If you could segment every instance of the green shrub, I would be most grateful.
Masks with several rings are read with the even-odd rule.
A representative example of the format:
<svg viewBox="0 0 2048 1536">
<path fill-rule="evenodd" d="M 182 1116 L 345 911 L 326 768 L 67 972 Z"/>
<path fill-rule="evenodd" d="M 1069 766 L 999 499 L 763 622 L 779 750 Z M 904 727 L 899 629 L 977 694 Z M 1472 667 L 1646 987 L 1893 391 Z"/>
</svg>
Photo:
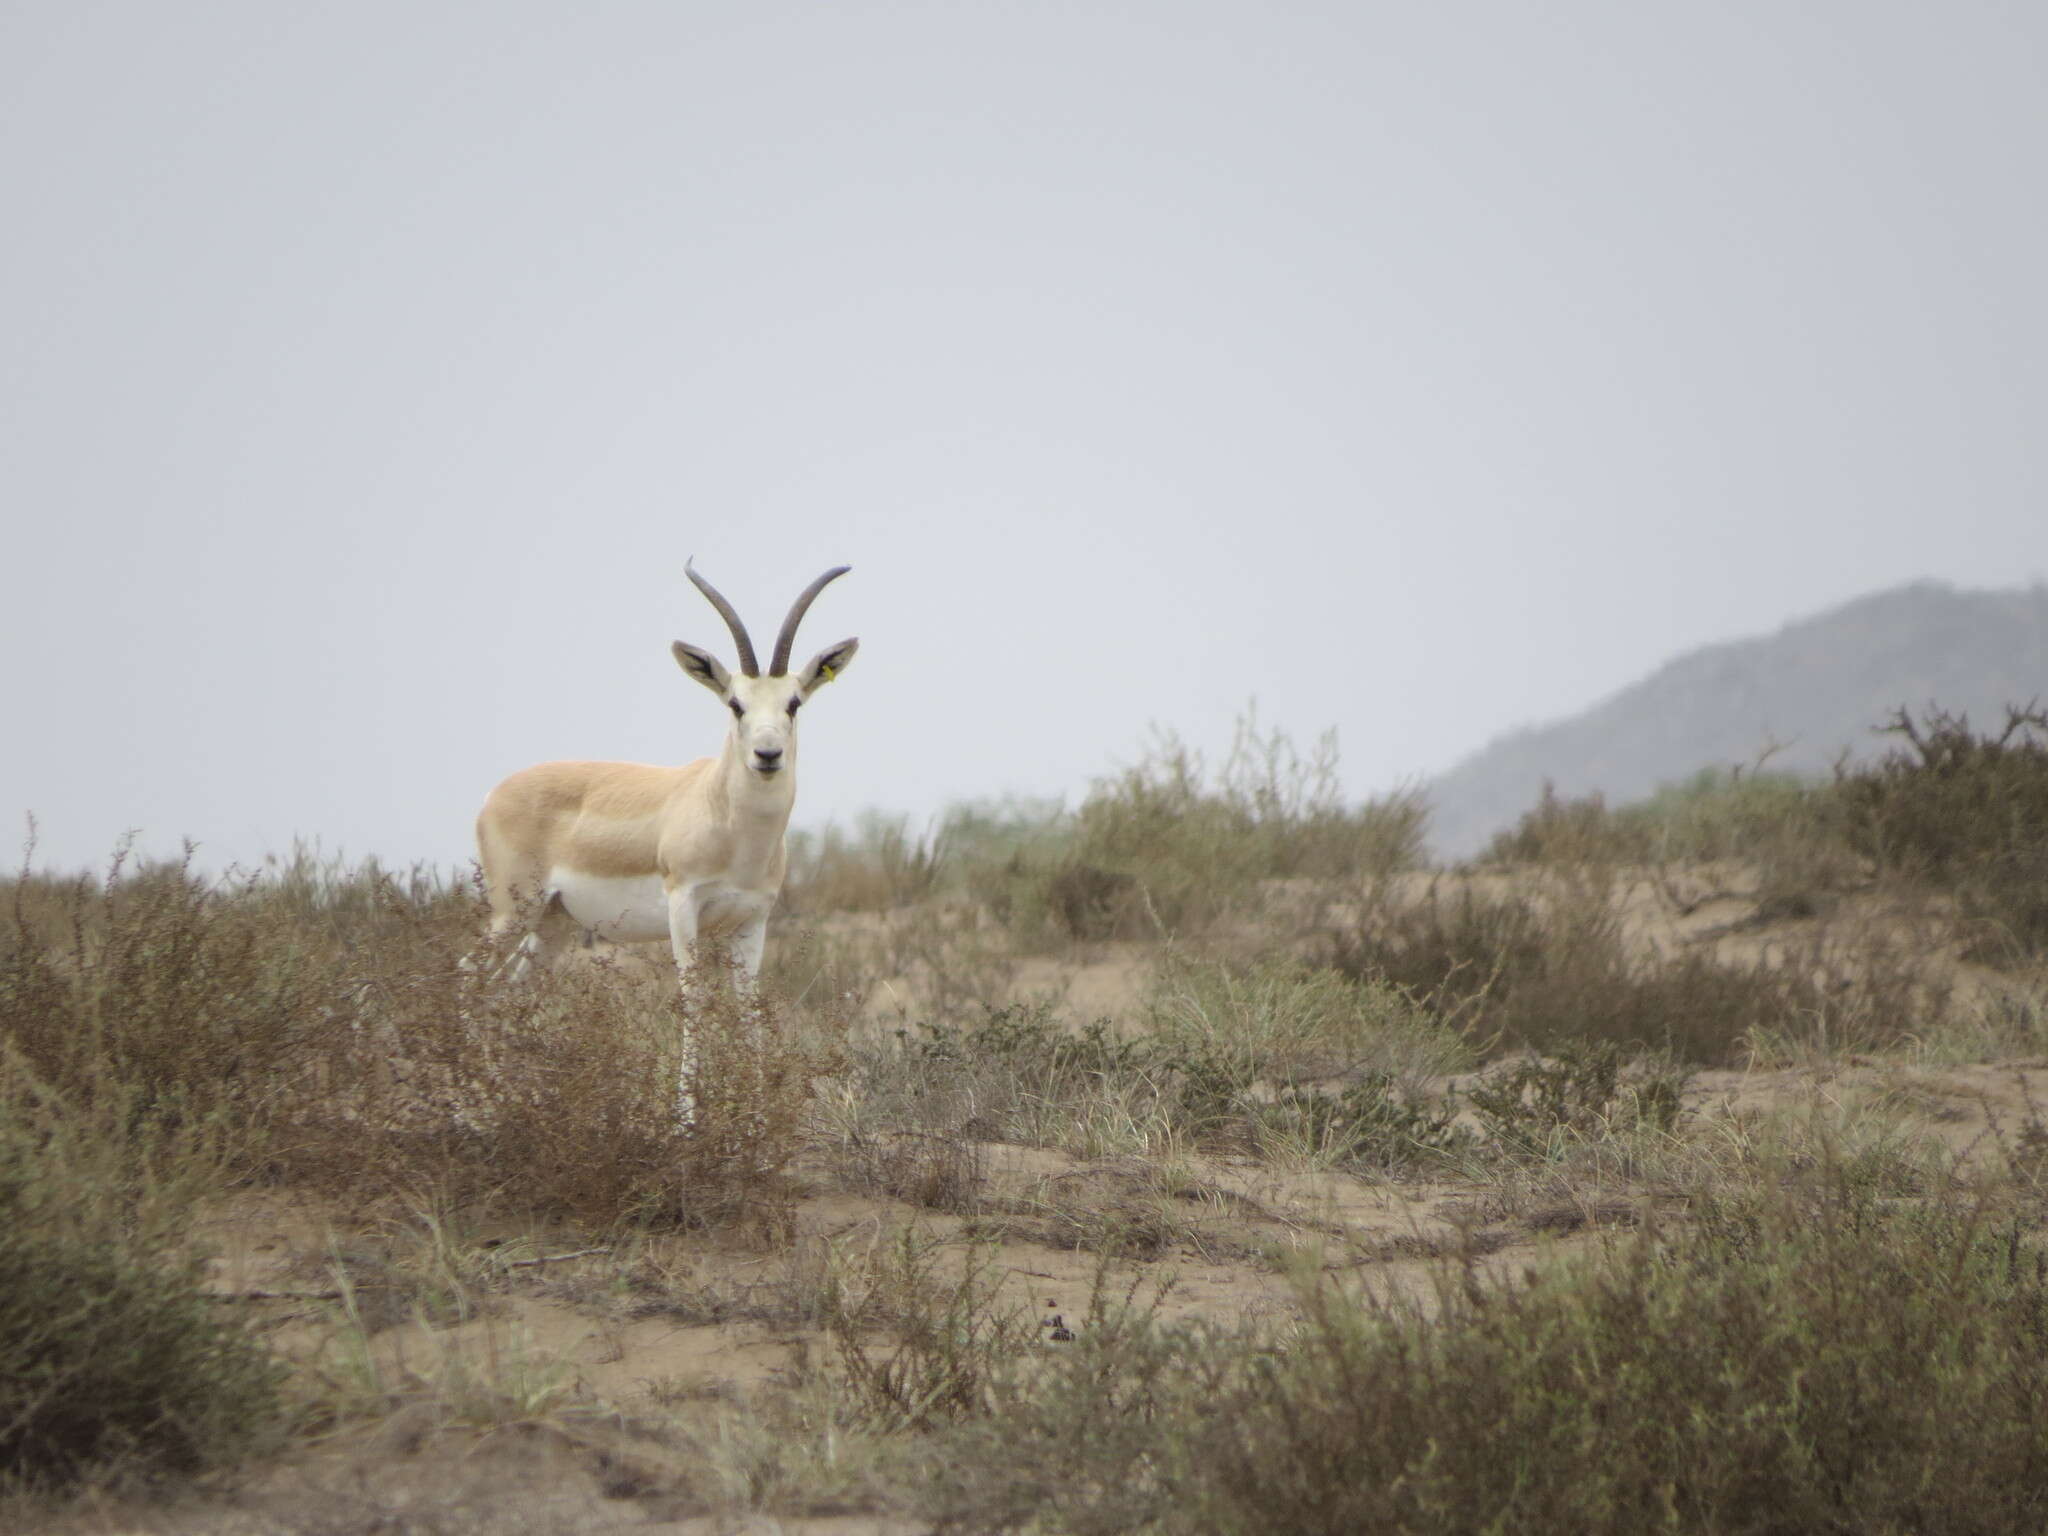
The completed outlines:
<svg viewBox="0 0 2048 1536">
<path fill-rule="evenodd" d="M 1246 1107 L 1262 1150 L 1292 1149 L 1330 1166 L 1362 1170 L 1386 1171 L 1469 1151 L 1476 1145 L 1470 1132 L 1458 1125 L 1456 1102 L 1448 1097 L 1434 1100 L 1400 1084 L 1391 1073 L 1375 1072 L 1337 1091 L 1305 1086 L 1283 1085 L 1269 1102 L 1252 1101 Z"/>
<path fill-rule="evenodd" d="M 1309 1534 L 1372 1531 L 1978 1532 L 2040 1530 L 2048 1516 L 2048 1264 L 2011 1223 L 1998 1227 L 1959 1198 L 1908 1209 L 1837 1185 L 1814 1199 L 1767 1192 L 1671 1238 L 1641 1231 L 1573 1264 L 1496 1280 L 1448 1259 L 1427 1303 L 1375 1302 L 1317 1275 L 1300 1283 L 1301 1323 L 1277 1336 L 1114 1314 L 1093 1318 L 1069 1348 L 995 1375 L 992 1417 L 957 1428 L 926 1508 L 949 1529 Z"/>
<path fill-rule="evenodd" d="M 1555 868 L 1595 865 L 1694 865 L 1728 860 L 1750 866 L 1762 901 L 1814 906 L 1825 893 L 1856 881 L 1862 862 L 1850 845 L 1841 808 L 1830 788 L 1789 774 L 1708 768 L 1679 784 L 1664 785 L 1644 800 L 1610 809 L 1599 794 L 1567 800 L 1546 783 L 1540 801 L 1490 844 L 1481 862 Z"/>
<path fill-rule="evenodd" d="M 1481 856 L 1480 862 L 1524 865 L 1644 862 L 1652 856 L 1653 844 L 1649 829 L 1609 808 L 1599 791 L 1580 797 L 1560 797 L 1551 781 L 1544 781 L 1537 803 L 1523 813 L 1514 826 L 1495 835 Z"/>
<path fill-rule="evenodd" d="M 1629 1073 L 1620 1047 L 1612 1041 L 1560 1044 L 1551 1058 L 1530 1057 L 1484 1076 L 1466 1090 L 1466 1099 L 1480 1121 L 1481 1133 L 1493 1144 L 1514 1151 L 1545 1153 L 1561 1133 L 1602 1136 L 1642 1128 L 1669 1132 L 1677 1122 L 1686 1075 L 1645 1062 Z"/>
<path fill-rule="evenodd" d="M 1872 767 L 1841 774 L 1834 786 L 1853 846 L 1887 872 L 1955 892 L 1963 917 L 1976 928 L 1971 952 L 1979 959 L 2017 961 L 2048 952 L 2048 713 L 2038 708 L 2009 709 L 2006 724 L 1997 736 L 1973 733 L 1966 718 L 1931 708 L 1917 721 L 1902 707 L 1883 728 L 1904 738 L 1906 745 Z"/>
<path fill-rule="evenodd" d="M 88 1109 L 67 1101 L 36 1081 L 17 1055 L 0 1047 L 0 1482 L 47 1489 L 98 1476 L 199 1472 L 231 1464 L 281 1438 L 280 1370 L 235 1314 L 200 1290 L 201 1261 L 180 1242 L 201 1182 L 217 1174 L 195 1135 L 139 1130 L 148 1121 L 109 1086 Z"/>
<path fill-rule="evenodd" d="M 1916 1034 L 1946 1003 L 1946 990 L 1901 953 L 1858 955 L 1853 963 L 1819 946 L 1748 965 L 1724 964 L 1700 948 L 1665 955 L 1636 951 L 1624 932 L 1613 882 L 1606 872 L 1581 868 L 1519 890 L 1492 890 L 1472 879 L 1435 883 L 1417 899 L 1390 890 L 1324 933 L 1330 964 L 1347 977 L 1392 985 L 1486 1052 L 1504 1047 L 1549 1052 L 1581 1042 L 1609 1042 L 1631 1053 L 1660 1053 L 1693 1065 L 1722 1065 L 1742 1060 L 1759 1038 L 1814 1041 L 1836 1047 L 1879 1050 Z"/>
<path fill-rule="evenodd" d="M 1781 1209 L 1736 1243 L 1712 1228 L 1664 1253 L 1645 1240 L 1572 1278 L 1446 1295 L 1447 1313 L 1426 1327 L 1361 1312 L 1323 1291 L 1311 1297 L 1309 1333 L 1275 1370 L 1256 1376 L 1198 1440 L 1213 1529 L 1305 1532 L 1379 1529 L 1984 1531 L 2036 1528 L 2048 1514 L 2048 1444 L 2036 1416 L 2048 1394 L 2048 1286 L 2039 1257 L 1958 1212 L 1896 1214 L 1836 1204 L 1812 1213 Z"/>
<path fill-rule="evenodd" d="M 1017 848 L 978 884 L 999 919 L 1027 930 L 1076 939 L 1151 938 L 1198 933 L 1227 915 L 1252 915 L 1261 907 L 1263 882 L 1282 879 L 1356 880 L 1419 862 L 1426 812 L 1419 794 L 1404 793 L 1356 806 L 1344 804 L 1338 782 L 1335 738 L 1327 733 L 1304 755 L 1282 729 L 1264 730 L 1254 714 L 1246 714 L 1221 770 L 1212 775 L 1199 756 L 1171 734 L 1161 735 L 1137 764 L 1096 784 L 1060 836 Z"/>
<path fill-rule="evenodd" d="M 1174 953 L 1164 960 L 1141 1027 L 1121 1032 L 1105 1020 L 1070 1028 L 1047 1003 L 989 1008 L 976 1025 L 921 1023 L 855 1052 L 858 1091 L 869 1124 L 856 1151 L 862 1182 L 888 1190 L 959 1187 L 959 1160 L 939 1148 L 964 1136 L 1099 1150 L 1110 1127 L 1125 1151 L 1177 1141 L 1268 1152 L 1292 1148 L 1329 1162 L 1386 1167 L 1450 1147 L 1449 1111 L 1433 1102 L 1431 1080 L 1468 1063 L 1462 1042 L 1389 987 L 1351 982 L 1332 972 L 1281 959 L 1241 966 Z"/>
<path fill-rule="evenodd" d="M 1720 860 L 1746 860 L 1767 865 L 1825 859 L 1828 850 L 1841 850 L 1841 828 L 1823 786 L 1789 773 L 1707 768 L 1678 784 L 1662 786 L 1645 800 L 1621 808 L 1615 816 L 1639 837 L 1647 858 L 1659 862 L 1701 863 Z"/>
<path fill-rule="evenodd" d="M 1412 1086 L 1468 1065 L 1468 1047 L 1399 988 L 1380 978 L 1362 978 L 1285 957 L 1269 957 L 1245 965 L 1171 949 L 1162 956 L 1146 1000 L 1145 1019 L 1158 1050 L 1167 1057 L 1216 1063 L 1216 1070 L 1238 1082 L 1296 1083 L 1371 1073 L 1389 1074 Z"/>
</svg>

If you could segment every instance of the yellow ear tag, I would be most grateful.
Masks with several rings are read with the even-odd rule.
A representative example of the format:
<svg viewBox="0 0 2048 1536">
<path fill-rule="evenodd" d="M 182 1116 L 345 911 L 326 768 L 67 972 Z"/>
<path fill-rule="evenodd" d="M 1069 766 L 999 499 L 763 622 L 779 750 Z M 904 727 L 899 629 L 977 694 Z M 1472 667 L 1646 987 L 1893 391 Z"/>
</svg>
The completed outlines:
<svg viewBox="0 0 2048 1536">
<path fill-rule="evenodd" d="M 827 664 L 821 667 L 821 675 L 823 680 L 827 682 L 833 681 L 836 675 L 834 668 Z"/>
</svg>

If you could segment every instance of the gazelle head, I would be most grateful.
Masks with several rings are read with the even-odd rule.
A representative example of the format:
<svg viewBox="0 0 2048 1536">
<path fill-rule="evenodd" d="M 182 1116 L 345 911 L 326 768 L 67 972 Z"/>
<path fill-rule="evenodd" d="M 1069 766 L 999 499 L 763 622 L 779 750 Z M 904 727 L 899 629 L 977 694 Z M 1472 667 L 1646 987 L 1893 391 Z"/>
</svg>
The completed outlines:
<svg viewBox="0 0 2048 1536">
<path fill-rule="evenodd" d="M 686 563 L 686 574 L 724 619 L 737 649 L 741 673 L 733 676 L 710 652 L 677 640 L 671 650 L 685 673 L 718 695 L 733 716 L 732 737 L 744 768 L 759 779 L 771 779 L 794 763 L 797 712 L 808 697 L 844 669 L 858 649 L 858 639 L 846 639 L 821 651 L 793 676 L 788 665 L 797 630 L 809 606 L 825 586 L 851 568 L 843 565 L 824 572 L 797 597 L 782 625 L 767 674 L 762 676 L 747 629 L 729 601 Z"/>
</svg>

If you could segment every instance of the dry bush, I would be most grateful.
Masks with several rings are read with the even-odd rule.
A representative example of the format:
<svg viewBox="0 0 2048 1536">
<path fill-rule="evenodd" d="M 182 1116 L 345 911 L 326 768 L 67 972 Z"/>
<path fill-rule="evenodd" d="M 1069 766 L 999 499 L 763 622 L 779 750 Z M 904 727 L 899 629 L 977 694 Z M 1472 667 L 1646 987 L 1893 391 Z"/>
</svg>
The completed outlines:
<svg viewBox="0 0 2048 1536">
<path fill-rule="evenodd" d="M 1581 1143 L 1636 1131 L 1669 1132 L 1678 1123 L 1686 1075 L 1652 1060 L 1627 1061 L 1614 1041 L 1563 1045 L 1549 1058 L 1531 1056 L 1488 1072 L 1468 1087 L 1465 1097 L 1478 1118 L 1482 1136 L 1502 1150 L 1547 1156 L 1563 1142 Z"/>
<path fill-rule="evenodd" d="M 849 1180 L 860 1188 L 889 1187 L 895 1193 L 924 1181 L 922 1146 L 993 1140 L 1062 1147 L 1091 1156 L 1110 1140 L 1121 1150 L 1167 1132 L 1172 1085 L 1134 1046 L 1114 1033 L 1106 1020 L 1072 1031 L 1045 1003 L 986 1008 L 974 1025 L 918 1023 L 856 1046 L 838 1134 Z"/>
<path fill-rule="evenodd" d="M 464 966 L 483 946 L 481 904 L 461 890 L 300 863 L 256 878 L 205 882 L 184 863 L 130 871 L 119 859 L 105 882 L 17 880 L 0 958 L 0 1027 L 39 1078 L 75 1097 L 118 1091 L 131 1113 L 153 1123 L 231 1126 L 243 1170 L 377 1200 L 441 1190 L 455 1198 L 495 1198 L 601 1225 L 640 1218 L 703 1223 L 776 1203 L 779 1170 L 797 1150 L 814 1080 L 836 1068 L 843 1015 L 822 1007 L 788 1028 L 773 998 L 749 1005 L 708 979 L 685 1004 L 671 974 L 655 976 L 625 960 L 570 963 L 516 984 L 493 962 Z M 695 1124 L 678 1121 L 678 1089 L 688 1034 L 697 1055 Z"/>
<path fill-rule="evenodd" d="M 869 811 L 858 819 L 851 834 L 834 825 L 816 833 L 798 830 L 789 835 L 789 868 L 782 895 L 784 907 L 796 913 L 886 911 L 927 898 L 936 890 L 948 862 L 947 823 L 923 834 L 912 833 L 908 818 Z"/>
<path fill-rule="evenodd" d="M 1793 775 L 1738 769 L 1706 769 L 1681 784 L 1664 786 L 1643 801 L 1611 809 L 1598 792 L 1581 798 L 1562 798 L 1547 782 L 1538 803 L 1493 840 L 1480 862 L 1559 870 L 1599 866 L 1671 867 L 1739 863 L 1752 872 L 1760 901 L 1808 909 L 1821 905 L 1829 894 L 1862 882 L 1867 862 L 1852 846 L 1841 804 L 1827 785 L 1810 783 Z"/>
<path fill-rule="evenodd" d="M 1363 980 L 1286 958 L 1271 957 L 1242 965 L 1171 949 L 1161 957 L 1146 1003 L 1146 1025 L 1168 1055 L 1213 1062 L 1235 1078 L 1291 1083 L 1369 1073 L 1386 1073 L 1414 1086 L 1469 1065 L 1468 1047 L 1397 988 L 1379 980 Z"/>
<path fill-rule="evenodd" d="M 1564 865 L 1598 863 L 1639 863 L 1651 857 L 1652 841 L 1645 826 L 1622 818 L 1607 806 L 1604 796 L 1597 791 L 1581 797 L 1561 797 L 1552 782 L 1545 780 L 1537 803 L 1522 814 L 1514 827 L 1495 834 L 1479 862 L 1521 865 Z"/>
<path fill-rule="evenodd" d="M 1907 742 L 1874 767 L 1839 774 L 1832 792 L 1842 807 L 1852 845 L 1887 873 L 1954 892 L 1963 918 L 1973 928 L 1972 956 L 2012 964 L 2048 953 L 2048 711 L 2009 708 L 2004 728 L 1996 735 L 1973 733 L 1966 717 L 1931 708 L 1917 721 L 1902 707 L 1883 728 Z"/>
<path fill-rule="evenodd" d="M 1012 999 L 1020 958 L 1011 935 L 977 907 L 945 902 L 887 920 L 867 948 L 867 959 L 886 976 L 903 978 L 911 987 L 909 995 L 896 1000 L 894 1011 L 900 1016 L 957 1017 L 1003 1006 Z"/>
<path fill-rule="evenodd" d="M 245 1126 L 261 1126 L 299 1087 L 317 1047 L 333 991 L 324 957 L 279 938 L 276 922 L 230 899 L 190 870 L 187 860 L 132 868 L 118 855 L 103 883 L 24 876 L 13 883 L 10 919 L 0 940 L 0 1030 L 40 1078 L 68 1096 L 88 1095 L 116 1083 L 143 1115 L 201 1119 L 229 1111 Z"/>
<path fill-rule="evenodd" d="M 988 1175 L 986 1150 L 981 1142 L 957 1129 L 952 1131 L 898 1126 L 877 1128 L 849 1139 L 841 1166 L 842 1175 L 852 1187 L 919 1207 L 970 1216 L 982 1208 Z"/>
<path fill-rule="evenodd" d="M 939 897 L 984 899 L 985 892 L 1000 893 L 1003 869 L 1013 861 L 1063 846 L 1070 832 L 1069 819 L 1057 802 L 1015 798 L 960 802 L 949 806 L 922 834 L 913 831 L 908 817 L 872 811 L 859 815 L 850 830 L 831 825 L 821 831 L 793 830 L 789 835 L 789 870 L 781 898 L 785 910 L 802 916 L 831 912 L 884 912 Z"/>
<path fill-rule="evenodd" d="M 706 971 L 686 999 L 669 973 L 602 956 L 514 981 L 458 966 L 459 955 L 444 950 L 432 961 L 376 976 L 349 1031 L 351 1048 L 330 1057 L 325 1098 L 299 1115 L 273 1155 L 285 1177 L 319 1182 L 344 1165 L 389 1190 L 438 1189 L 459 1200 L 507 1197 L 522 1208 L 604 1225 L 630 1220 L 696 1225 L 771 1211 L 783 1199 L 778 1174 L 800 1147 L 815 1080 L 838 1069 L 835 1032 L 810 1014 L 805 1030 L 787 1026 L 775 999 L 746 1000 Z M 679 1085 L 691 1060 L 692 1120 L 679 1117 Z"/>
<path fill-rule="evenodd" d="M 841 1379 L 869 1425 L 886 1430 L 929 1429 L 953 1419 L 984 1414 L 990 1409 L 993 1378 L 1038 1337 L 1034 1318 L 998 1299 L 1002 1275 L 991 1245 L 976 1246 L 951 1274 L 936 1248 L 906 1228 L 878 1263 L 869 1296 L 886 1295 L 887 1306 L 836 1312 L 826 1320 Z M 874 1339 L 878 1321 L 891 1337 L 885 1344 Z"/>
<path fill-rule="evenodd" d="M 1312 1296 L 1308 1337 L 1277 1372 L 1252 1382 L 1197 1442 L 1215 1529 L 1319 1531 L 1484 1525 L 1576 1531 L 1906 1529 L 1926 1532 L 2032 1528 L 2048 1513 L 2048 1452 L 2030 1411 L 2048 1388 L 2040 1347 L 2048 1321 L 2048 1284 L 2036 1255 L 1981 1227 L 1966 1210 L 1887 1215 L 1873 1205 L 1839 1202 L 1815 1211 L 1772 1209 L 1753 1228 L 1708 1228 L 1666 1253 L 1646 1239 L 1571 1281 L 1446 1295 L 1447 1312 L 1430 1325 L 1354 1313 L 1326 1291 Z"/>
<path fill-rule="evenodd" d="M 1394 990 L 1282 960 L 1240 966 L 1174 954 L 1164 966 L 1143 1026 L 1126 1032 L 1101 1019 L 1073 1029 L 1045 1003 L 987 1008 L 973 1025 L 921 1023 L 859 1048 L 840 1133 L 850 1181 L 894 1193 L 927 1187 L 947 1190 L 944 1209 L 979 1208 L 943 1148 L 974 1139 L 1056 1147 L 1085 1158 L 1158 1152 L 1199 1144 L 1330 1164 L 1388 1166 L 1447 1149 L 1449 1113 L 1433 1101 L 1431 1080 L 1466 1063 L 1465 1044 Z"/>
<path fill-rule="evenodd" d="M 1970 957 L 2001 964 L 2025 963 L 2048 950 L 2048 711 L 2010 706 L 1997 734 L 1973 732 L 1967 718 L 1930 705 L 1919 717 L 1900 707 L 1878 728 L 1905 743 L 1873 766 L 1837 769 L 1833 783 L 1810 783 L 1778 773 L 1708 770 L 1635 804 L 1610 809 L 1598 794 L 1568 800 L 1546 784 L 1540 802 L 1488 847 L 1487 861 L 1559 869 L 1591 865 L 1698 864 L 1733 859 L 1754 868 L 1764 901 L 1812 906 L 1827 893 L 1861 883 L 1870 867 L 1897 880 L 1951 893 L 1970 934 Z"/>
<path fill-rule="evenodd" d="M 983 1201 L 981 1210 L 965 1225 L 962 1235 L 1004 1243 L 1024 1242 L 1056 1250 L 1085 1251 L 1124 1261 L 1152 1261 L 1177 1248 L 1203 1253 L 1208 1247 L 1203 1218 L 1234 1208 L 1217 1188 L 1190 1177 L 1161 1159 L 1125 1157 L 1086 1164 L 1037 1179 L 1015 1193 Z"/>
<path fill-rule="evenodd" d="M 1239 723 L 1231 754 L 1213 778 L 1197 753 L 1165 734 L 1137 764 L 1095 785 L 1063 835 L 1019 848 L 999 867 L 982 867 L 969 882 L 999 920 L 1038 940 L 1193 936 L 1229 915 L 1253 915 L 1263 906 L 1263 883 L 1281 878 L 1357 879 L 1419 862 L 1426 811 L 1419 794 L 1403 793 L 1359 806 L 1345 805 L 1338 786 L 1335 738 L 1327 733 L 1304 755 L 1282 729 L 1266 730 L 1249 712 Z"/>
<path fill-rule="evenodd" d="M 1435 883 L 1416 901 L 1383 889 L 1349 920 L 1325 930 L 1329 963 L 1346 976 L 1393 985 L 1486 1050 L 1504 1046 L 1544 1051 L 1578 1042 L 1610 1042 L 1633 1051 L 1661 1052 L 1687 1064 L 1718 1065 L 1739 1061 L 1763 1039 L 1869 1050 L 1896 1046 L 1924 1028 L 1946 1008 L 1947 989 L 1902 949 L 1873 946 L 1853 952 L 1819 942 L 1744 966 L 1722 962 L 1700 947 L 1665 955 L 1639 953 L 1626 939 L 1610 874 L 1585 869 L 1558 874 L 1528 890 L 1489 892 L 1470 883 Z"/>
<path fill-rule="evenodd" d="M 0 1486 L 45 1490 L 83 1480 L 195 1473 L 225 1467 L 282 1439 L 281 1372 L 258 1340 L 202 1290 L 203 1264 L 185 1239 L 194 1208 L 221 1176 L 217 1146 L 203 1126 L 157 1126 L 136 1091 L 108 1081 L 78 1100 L 39 1080 L 19 1053 L 0 1041 Z"/>
<path fill-rule="evenodd" d="M 1316 1275 L 1301 1281 L 1301 1323 L 1279 1333 L 1167 1325 L 1129 1309 L 1091 1316 L 1069 1346 L 988 1373 L 989 1413 L 949 1428 L 923 1508 L 945 1529 L 1306 1533 L 1369 1531 L 1904 1531 L 1954 1533 L 2038 1529 L 2048 1517 L 2048 1444 L 2038 1426 L 2048 1391 L 2048 1265 L 2020 1231 L 1951 1194 L 1912 1209 L 1836 1180 L 1791 1193 L 1766 1189 L 1737 1205 L 1705 1209 L 1697 1227 L 1671 1235 L 1646 1228 L 1544 1273 L 1492 1280 L 1456 1257 L 1437 1261 L 1435 1294 L 1425 1303 L 1379 1302 Z"/>
</svg>

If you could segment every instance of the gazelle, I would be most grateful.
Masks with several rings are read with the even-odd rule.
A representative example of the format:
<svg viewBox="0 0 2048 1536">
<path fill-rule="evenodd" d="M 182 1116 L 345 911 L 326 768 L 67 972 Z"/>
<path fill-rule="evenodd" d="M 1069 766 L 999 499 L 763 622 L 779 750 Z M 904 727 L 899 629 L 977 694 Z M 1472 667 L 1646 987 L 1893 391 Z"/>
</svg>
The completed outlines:
<svg viewBox="0 0 2048 1536">
<path fill-rule="evenodd" d="M 761 673 L 748 632 L 733 606 L 686 562 L 686 574 L 724 619 L 737 649 L 740 673 L 734 677 L 710 652 L 677 640 L 671 650 L 685 673 L 718 696 L 733 717 L 720 755 L 673 767 L 616 762 L 568 761 L 544 763 L 510 775 L 489 794 L 475 828 L 494 934 L 502 939 L 527 922 L 532 926 L 520 944 L 516 972 L 551 959 L 578 930 L 619 942 L 668 939 L 686 986 L 701 937 L 721 937 L 742 987 L 751 989 L 762 961 L 767 920 L 786 870 L 785 835 L 794 800 L 798 710 L 811 695 L 845 669 L 858 648 L 857 638 L 829 645 L 793 676 L 787 667 L 799 624 L 819 592 L 850 567 L 828 569 L 797 597 L 781 627 L 766 676 Z"/>
</svg>

